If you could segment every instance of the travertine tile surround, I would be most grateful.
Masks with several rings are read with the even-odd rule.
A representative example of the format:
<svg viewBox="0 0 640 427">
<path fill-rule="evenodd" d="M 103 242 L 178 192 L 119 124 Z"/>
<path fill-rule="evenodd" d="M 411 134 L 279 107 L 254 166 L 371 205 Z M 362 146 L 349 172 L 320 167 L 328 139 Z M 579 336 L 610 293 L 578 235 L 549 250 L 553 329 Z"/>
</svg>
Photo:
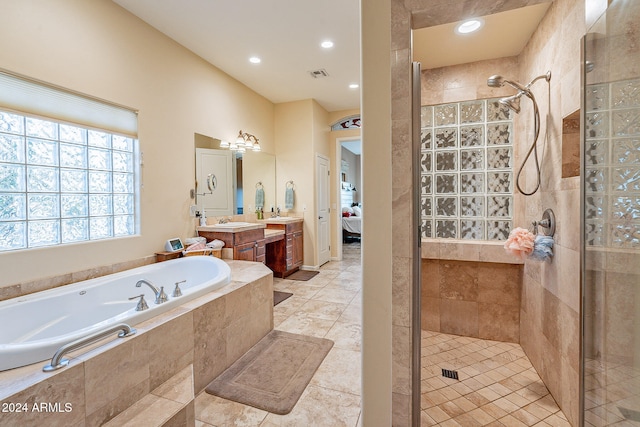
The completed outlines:
<svg viewBox="0 0 640 427">
<path fill-rule="evenodd" d="M 422 259 L 422 329 L 436 332 L 440 332 L 479 338 L 518 343 L 520 336 L 520 298 L 522 279 L 522 267 L 518 265 L 461 261 Z"/>
<path fill-rule="evenodd" d="M 541 191 L 521 203 L 516 199 L 516 207 L 527 221 L 540 218 L 544 209 L 552 208 L 556 215 L 557 225 L 554 262 L 542 264 L 527 262 L 524 269 L 521 318 L 521 344 L 573 424 L 577 425 L 579 416 L 579 352 L 575 351 L 579 346 L 580 260 L 580 215 L 579 178 L 562 178 L 562 161 L 561 142 L 562 118 L 580 108 L 580 39 L 585 32 L 585 0 L 555 0 L 541 23 L 511 69 L 500 67 L 490 74 L 510 75 L 524 82 L 551 69 L 552 77 L 549 92 L 542 86 L 534 88 L 541 111 L 549 113 L 549 138 L 546 146 Z M 391 48 L 393 144 L 393 224 L 409 224 L 412 210 L 406 201 L 411 184 L 399 179 L 411 169 L 410 147 L 411 137 L 410 109 L 411 89 L 409 72 L 410 62 L 411 27 L 420 28 L 435 22 L 454 22 L 462 18 L 463 11 L 473 10 L 479 15 L 496 13 L 508 8 L 540 3 L 538 0 L 500 3 L 470 0 L 453 3 L 445 0 L 391 0 L 392 23 Z M 394 312 L 394 342 L 400 344 L 404 351 L 394 351 L 394 366 L 404 367 L 411 348 L 410 342 L 401 338 L 409 335 L 396 325 L 407 324 L 408 311 Z M 394 229 L 393 251 L 395 272 L 411 264 L 404 242 L 408 241 L 406 234 Z M 454 97 L 456 90 L 454 85 L 472 75 L 475 84 L 466 86 L 485 89 L 487 75 L 480 76 L 468 74 L 457 74 L 453 80 L 441 79 L 443 89 L 451 89 L 448 93 Z M 397 410 L 394 409 L 394 426 L 409 426 L 408 412 L 410 393 L 402 393 Z M 519 141 L 526 147 L 526 137 L 532 128 L 532 117 L 520 114 L 516 123 L 516 134 L 522 135 Z M 395 280 L 393 291 L 410 295 L 411 283 L 410 276 Z M 399 368 L 393 374 L 396 384 L 406 377 L 405 369 Z M 530 170 L 524 174 L 527 183 L 535 182 L 535 176 Z M 543 114 L 543 128 L 546 124 L 547 115 Z"/>
<path fill-rule="evenodd" d="M 229 261 L 232 271 L 232 283 L 136 326 L 138 333 L 126 339 L 108 338 L 98 343 L 69 354 L 71 362 L 67 368 L 48 374 L 42 372 L 43 362 L 0 373 L 0 401 L 5 402 L 70 402 L 74 408 L 71 412 L 50 414 L 34 413 L 2 413 L 2 422 L 8 425 L 87 426 L 102 425 L 134 404 L 141 408 L 156 405 L 160 396 L 166 398 L 165 394 L 153 396 L 158 387 L 191 365 L 193 373 L 191 393 L 198 393 L 213 379 L 273 328 L 273 274 L 265 265 L 240 261 Z M 189 404 L 180 411 L 179 419 L 189 419 Z"/>
</svg>

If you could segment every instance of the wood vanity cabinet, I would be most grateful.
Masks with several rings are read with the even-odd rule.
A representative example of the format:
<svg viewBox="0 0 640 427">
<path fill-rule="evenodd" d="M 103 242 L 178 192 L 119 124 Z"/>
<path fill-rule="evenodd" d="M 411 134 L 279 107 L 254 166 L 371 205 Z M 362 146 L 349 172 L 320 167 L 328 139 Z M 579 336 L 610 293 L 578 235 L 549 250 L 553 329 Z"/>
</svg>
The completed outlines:
<svg viewBox="0 0 640 427">
<path fill-rule="evenodd" d="M 266 228 L 284 230 L 285 234 L 284 239 L 271 243 L 268 248 L 266 255 L 266 265 L 274 272 L 274 276 L 283 278 L 298 270 L 303 263 L 303 221 L 281 224 L 268 223 Z"/>
<path fill-rule="evenodd" d="M 250 230 L 237 232 L 225 232 L 205 231 L 199 230 L 198 234 L 204 237 L 209 241 L 216 239 L 224 241 L 225 245 L 224 248 L 233 248 L 233 259 L 238 260 L 252 261 L 265 263 L 265 247 L 264 228 Z"/>
</svg>

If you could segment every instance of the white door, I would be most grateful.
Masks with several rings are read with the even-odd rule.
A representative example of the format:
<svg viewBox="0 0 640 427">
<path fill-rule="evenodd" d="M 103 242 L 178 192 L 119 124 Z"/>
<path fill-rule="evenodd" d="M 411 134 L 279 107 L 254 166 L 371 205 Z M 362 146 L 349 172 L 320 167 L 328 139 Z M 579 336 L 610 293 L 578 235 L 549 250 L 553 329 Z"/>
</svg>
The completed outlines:
<svg viewBox="0 0 640 427">
<path fill-rule="evenodd" d="M 232 156 L 233 152 L 228 150 L 221 150 L 196 148 L 196 155 L 197 203 L 200 209 L 205 210 L 207 216 L 225 216 L 234 214 L 233 193 L 234 195 Z"/>
<path fill-rule="evenodd" d="M 317 216 L 318 220 L 317 224 L 317 243 L 318 261 L 319 265 L 323 265 L 330 260 L 330 180 L 329 159 L 318 154 L 316 156 L 316 177 L 317 187 L 316 191 L 317 197 Z"/>
</svg>

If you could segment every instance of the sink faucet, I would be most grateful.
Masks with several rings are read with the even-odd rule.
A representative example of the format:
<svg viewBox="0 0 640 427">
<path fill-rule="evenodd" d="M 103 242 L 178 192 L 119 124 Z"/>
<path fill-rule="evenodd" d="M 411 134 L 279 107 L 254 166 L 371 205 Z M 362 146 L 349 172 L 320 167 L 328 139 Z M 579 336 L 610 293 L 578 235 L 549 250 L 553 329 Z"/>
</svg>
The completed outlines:
<svg viewBox="0 0 640 427">
<path fill-rule="evenodd" d="M 156 298 L 155 303 L 156 304 L 160 304 L 168 301 L 168 297 L 164 291 L 164 287 L 162 286 L 161 285 L 160 290 L 148 281 L 143 279 L 137 282 L 135 286 L 140 288 L 142 284 L 145 284 L 151 288 L 154 293 Z"/>
<path fill-rule="evenodd" d="M 218 222 L 220 223 L 218 224 L 223 224 L 227 223 L 231 221 L 231 217 L 226 217 L 228 218 L 221 218 Z"/>
<path fill-rule="evenodd" d="M 280 217 L 280 207 L 278 206 L 276 210 L 276 217 Z"/>
</svg>

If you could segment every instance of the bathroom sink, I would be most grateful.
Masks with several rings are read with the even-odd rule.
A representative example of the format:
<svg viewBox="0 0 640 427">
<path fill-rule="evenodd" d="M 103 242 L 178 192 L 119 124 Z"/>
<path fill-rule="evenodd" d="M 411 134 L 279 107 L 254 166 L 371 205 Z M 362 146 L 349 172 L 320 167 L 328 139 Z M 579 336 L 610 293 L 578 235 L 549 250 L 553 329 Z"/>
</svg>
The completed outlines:
<svg viewBox="0 0 640 427">
<path fill-rule="evenodd" d="M 198 227 L 198 230 L 203 231 L 231 232 L 238 232 L 256 229 L 265 228 L 264 224 L 248 222 L 229 222 L 223 223 L 211 224 L 206 226 L 202 226 Z"/>
<path fill-rule="evenodd" d="M 245 222 L 226 222 L 228 223 L 223 223 L 213 224 L 210 226 L 219 227 L 232 228 L 256 225 L 255 223 Z"/>
<path fill-rule="evenodd" d="M 282 222 L 292 222 L 301 220 L 301 218 L 295 217 L 275 217 L 273 218 L 267 218 L 263 221 L 267 223 Z"/>
</svg>

